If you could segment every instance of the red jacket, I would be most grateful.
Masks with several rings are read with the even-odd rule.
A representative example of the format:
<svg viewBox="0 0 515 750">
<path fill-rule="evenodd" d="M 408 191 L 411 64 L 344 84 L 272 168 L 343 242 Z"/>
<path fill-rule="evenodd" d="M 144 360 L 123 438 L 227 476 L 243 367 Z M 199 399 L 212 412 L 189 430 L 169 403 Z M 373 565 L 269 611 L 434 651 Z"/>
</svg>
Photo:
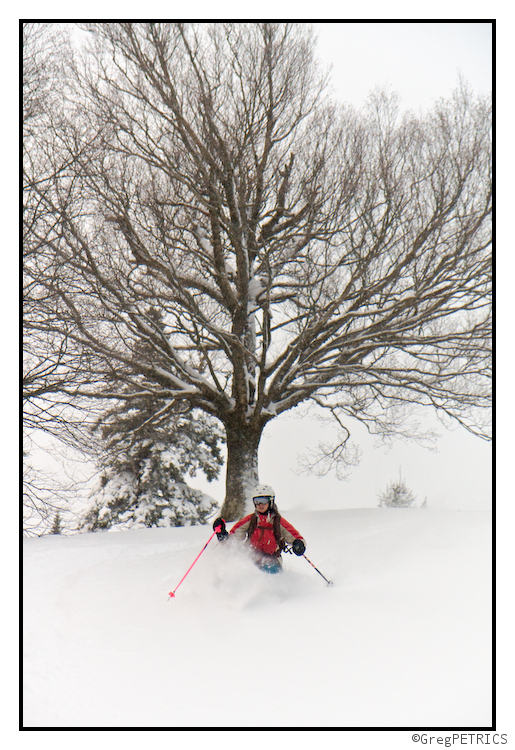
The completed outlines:
<svg viewBox="0 0 515 750">
<path fill-rule="evenodd" d="M 280 549 L 275 538 L 273 530 L 273 517 L 269 514 L 255 514 L 254 513 L 245 517 L 236 523 L 228 533 L 233 534 L 240 538 L 245 538 L 250 525 L 251 520 L 254 515 L 258 515 L 258 520 L 257 525 L 252 534 L 249 542 L 252 547 L 265 553 L 273 555 L 280 553 Z M 297 530 L 283 518 L 281 516 L 279 528 L 282 540 L 290 544 L 296 539 L 303 539 Z"/>
</svg>

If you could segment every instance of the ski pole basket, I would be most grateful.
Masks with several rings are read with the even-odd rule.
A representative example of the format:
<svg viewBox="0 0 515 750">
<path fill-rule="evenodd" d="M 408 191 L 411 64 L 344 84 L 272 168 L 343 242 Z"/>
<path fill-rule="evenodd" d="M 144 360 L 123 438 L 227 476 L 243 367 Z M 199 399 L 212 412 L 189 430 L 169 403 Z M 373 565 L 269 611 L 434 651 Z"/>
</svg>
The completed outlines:
<svg viewBox="0 0 515 750">
<path fill-rule="evenodd" d="M 316 566 L 308 559 L 304 553 L 301 556 L 305 558 L 307 561 L 315 570 L 326 582 L 328 586 L 330 586 L 334 585 L 333 582 L 326 578 Z M 285 546 L 283 550 L 283 551 L 290 554 L 294 554 L 292 548 L 286 545 Z"/>
</svg>

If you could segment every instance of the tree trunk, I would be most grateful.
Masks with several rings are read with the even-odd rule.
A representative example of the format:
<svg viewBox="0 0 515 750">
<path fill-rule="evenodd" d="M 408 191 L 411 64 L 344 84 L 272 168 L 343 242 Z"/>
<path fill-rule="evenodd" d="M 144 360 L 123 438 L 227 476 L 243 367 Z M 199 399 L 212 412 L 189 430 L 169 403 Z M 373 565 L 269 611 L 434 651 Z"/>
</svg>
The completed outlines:
<svg viewBox="0 0 515 750">
<path fill-rule="evenodd" d="M 222 517 L 228 521 L 234 521 L 244 516 L 246 512 L 250 512 L 250 494 L 259 480 L 258 471 L 258 449 L 261 436 L 264 425 L 226 425 L 227 452 L 226 495 L 222 510 Z"/>
</svg>

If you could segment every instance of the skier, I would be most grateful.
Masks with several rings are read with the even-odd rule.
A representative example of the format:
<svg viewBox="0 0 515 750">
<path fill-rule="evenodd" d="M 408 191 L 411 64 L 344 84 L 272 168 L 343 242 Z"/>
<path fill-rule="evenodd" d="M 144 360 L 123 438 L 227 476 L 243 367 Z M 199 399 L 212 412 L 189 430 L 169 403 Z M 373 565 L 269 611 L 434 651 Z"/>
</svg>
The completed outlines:
<svg viewBox="0 0 515 750">
<path fill-rule="evenodd" d="M 219 540 L 223 541 L 232 535 L 240 539 L 246 539 L 250 547 L 253 559 L 258 567 L 268 573 L 279 573 L 282 569 L 281 551 L 289 544 L 296 555 L 303 555 L 306 548 L 305 541 L 293 526 L 280 516 L 275 501 L 275 492 L 269 485 L 258 485 L 253 492 L 253 501 L 255 508 L 255 512 L 241 519 L 227 532 L 224 520 L 217 517 L 212 526 Z"/>
</svg>

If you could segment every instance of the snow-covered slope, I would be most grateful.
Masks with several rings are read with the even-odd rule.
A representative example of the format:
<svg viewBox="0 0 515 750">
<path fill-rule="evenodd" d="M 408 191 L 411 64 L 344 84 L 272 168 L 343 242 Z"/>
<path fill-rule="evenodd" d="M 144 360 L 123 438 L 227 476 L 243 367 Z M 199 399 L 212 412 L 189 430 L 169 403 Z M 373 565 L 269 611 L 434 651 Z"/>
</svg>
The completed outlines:
<svg viewBox="0 0 515 750">
<path fill-rule="evenodd" d="M 307 539 L 307 556 L 335 585 L 330 588 L 304 559 L 286 555 L 284 574 L 274 577 L 259 572 L 240 551 L 232 551 L 213 540 L 173 598 L 167 598 L 212 533 L 207 526 L 25 539 L 24 727 L 172 727 L 485 727 L 491 725 L 491 558 L 490 513 L 401 509 L 363 509 L 284 514 Z"/>
</svg>

